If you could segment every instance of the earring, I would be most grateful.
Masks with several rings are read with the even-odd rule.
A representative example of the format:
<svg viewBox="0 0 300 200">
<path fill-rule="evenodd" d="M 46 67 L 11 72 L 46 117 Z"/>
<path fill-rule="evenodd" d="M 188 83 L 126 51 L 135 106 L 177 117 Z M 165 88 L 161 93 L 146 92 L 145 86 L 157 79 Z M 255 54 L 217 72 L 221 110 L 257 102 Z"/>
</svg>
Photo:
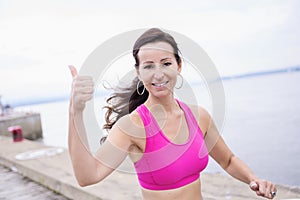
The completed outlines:
<svg viewBox="0 0 300 200">
<path fill-rule="evenodd" d="M 182 76 L 183 75 L 179 74 L 178 74 L 180 78 L 181 76 L 181 83 L 179 87 L 177 87 L 175 86 L 176 89 L 178 89 L 182 88 L 183 84 L 183 80 L 184 81 Z"/>
<path fill-rule="evenodd" d="M 137 84 L 137 92 L 140 96 L 144 94 L 145 90 L 145 87 L 143 87 L 143 90 L 140 94 L 139 89 L 140 86 L 139 86 L 142 81 L 139 80 Z"/>
</svg>

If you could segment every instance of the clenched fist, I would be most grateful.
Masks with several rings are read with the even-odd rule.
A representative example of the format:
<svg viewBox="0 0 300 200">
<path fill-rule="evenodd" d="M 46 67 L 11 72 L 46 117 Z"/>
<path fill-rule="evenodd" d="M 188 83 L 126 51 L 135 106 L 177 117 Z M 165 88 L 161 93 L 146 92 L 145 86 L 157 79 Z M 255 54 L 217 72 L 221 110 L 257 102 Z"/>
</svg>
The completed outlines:
<svg viewBox="0 0 300 200">
<path fill-rule="evenodd" d="M 69 68 L 71 72 L 73 79 L 71 95 L 70 104 L 70 112 L 72 113 L 81 112 L 84 110 L 86 102 L 92 99 L 94 91 L 94 84 L 93 80 L 91 76 L 79 76 L 75 67 L 71 65 L 70 64 Z"/>
</svg>

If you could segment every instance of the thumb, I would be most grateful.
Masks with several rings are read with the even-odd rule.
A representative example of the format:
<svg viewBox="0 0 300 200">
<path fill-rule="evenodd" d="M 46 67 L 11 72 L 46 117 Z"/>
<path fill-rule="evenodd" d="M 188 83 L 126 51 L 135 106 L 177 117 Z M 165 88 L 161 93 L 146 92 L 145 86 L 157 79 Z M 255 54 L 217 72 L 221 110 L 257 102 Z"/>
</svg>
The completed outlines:
<svg viewBox="0 0 300 200">
<path fill-rule="evenodd" d="M 73 78 L 77 76 L 78 75 L 77 70 L 73 65 L 70 65 L 68 66 L 71 72 Z"/>
<path fill-rule="evenodd" d="M 250 187 L 253 191 L 257 191 L 259 188 L 258 184 L 254 181 L 251 181 L 249 185 Z"/>
</svg>

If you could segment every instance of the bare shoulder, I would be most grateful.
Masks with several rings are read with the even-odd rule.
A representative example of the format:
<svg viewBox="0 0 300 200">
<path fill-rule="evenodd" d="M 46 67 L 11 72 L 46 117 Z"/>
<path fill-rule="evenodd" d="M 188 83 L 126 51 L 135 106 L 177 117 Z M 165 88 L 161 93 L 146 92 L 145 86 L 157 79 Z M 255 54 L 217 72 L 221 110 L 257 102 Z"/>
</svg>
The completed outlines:
<svg viewBox="0 0 300 200">
<path fill-rule="evenodd" d="M 132 146 L 136 145 L 138 137 L 139 138 L 144 138 L 145 134 L 144 127 L 143 127 L 141 119 L 139 119 L 137 115 L 132 113 L 133 114 L 128 114 L 120 118 L 113 126 L 110 130 L 105 143 L 103 144 L 107 144 L 110 143 L 115 145 L 113 146 L 117 146 L 121 149 L 128 151 L 132 148 Z"/>
<path fill-rule="evenodd" d="M 144 133 L 144 127 L 143 122 L 139 115 L 136 111 L 133 111 L 133 112 L 124 116 L 119 119 L 115 125 L 124 133 L 134 138 L 139 137 Z"/>
<path fill-rule="evenodd" d="M 200 128 L 204 136 L 205 136 L 208 129 L 211 123 L 211 117 L 209 113 L 204 107 L 197 105 L 188 105 L 197 121 Z"/>
</svg>

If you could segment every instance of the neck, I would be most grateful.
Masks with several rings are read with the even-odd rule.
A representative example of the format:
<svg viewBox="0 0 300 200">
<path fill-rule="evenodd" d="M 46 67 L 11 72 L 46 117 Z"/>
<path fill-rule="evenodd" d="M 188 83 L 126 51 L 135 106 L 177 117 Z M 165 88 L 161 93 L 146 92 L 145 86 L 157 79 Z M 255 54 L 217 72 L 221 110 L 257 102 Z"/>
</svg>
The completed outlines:
<svg viewBox="0 0 300 200">
<path fill-rule="evenodd" d="M 167 113 L 172 113 L 178 111 L 178 109 L 180 109 L 173 95 L 171 95 L 167 97 L 161 98 L 153 97 L 150 95 L 149 94 L 149 98 L 146 100 L 145 105 L 152 110 L 154 109 L 155 111 L 162 110 Z"/>
</svg>

